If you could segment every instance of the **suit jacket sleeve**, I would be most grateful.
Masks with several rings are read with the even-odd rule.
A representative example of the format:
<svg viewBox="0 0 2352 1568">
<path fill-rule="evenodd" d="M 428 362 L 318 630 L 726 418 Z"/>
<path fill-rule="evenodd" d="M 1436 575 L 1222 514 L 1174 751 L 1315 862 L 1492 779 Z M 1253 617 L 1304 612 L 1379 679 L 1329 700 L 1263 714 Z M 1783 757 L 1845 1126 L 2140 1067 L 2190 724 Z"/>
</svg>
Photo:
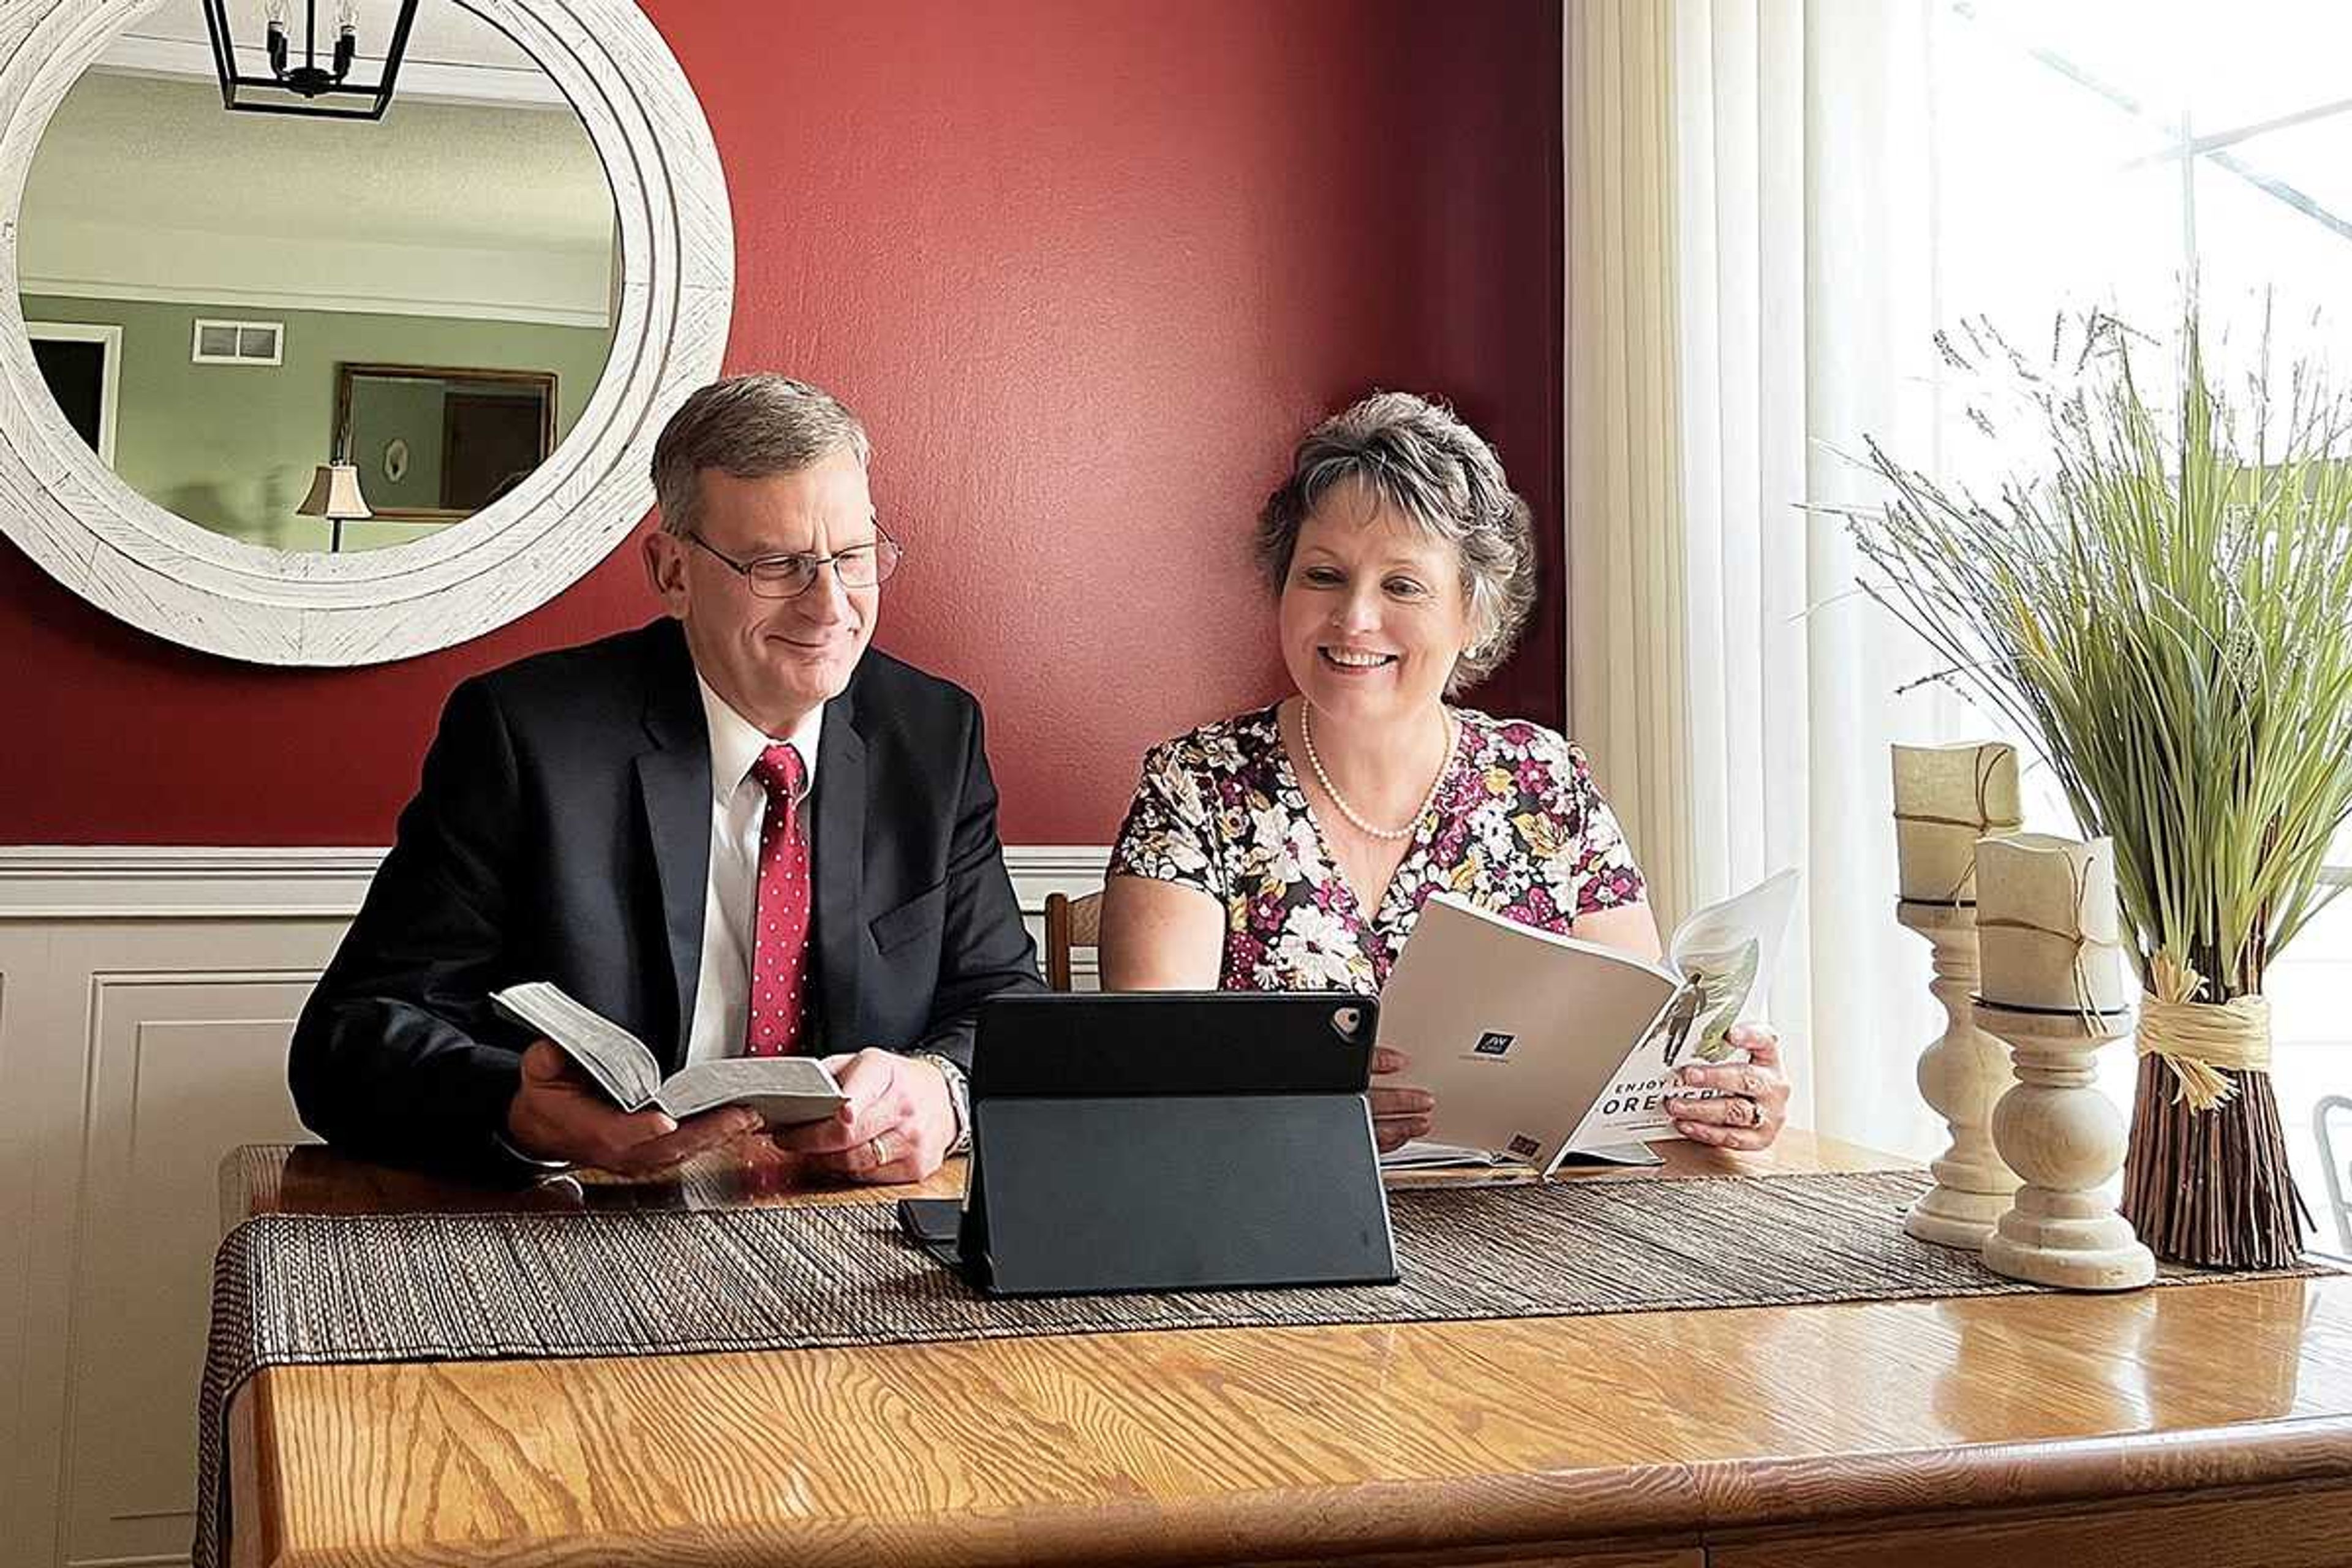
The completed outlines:
<svg viewBox="0 0 2352 1568">
<path fill-rule="evenodd" d="M 421 786 L 400 817 L 395 840 L 344 940 L 298 1020 L 289 1056 L 289 1086 L 305 1124 L 339 1147 L 367 1159 L 492 1174 L 520 1174 L 528 1168 L 499 1141 L 528 1034 L 491 1013 L 487 992 L 515 978 L 508 947 L 527 848 L 518 818 L 518 765 L 510 731 L 489 687 L 469 680 L 453 693 L 424 766 Z"/>
<path fill-rule="evenodd" d="M 1004 862 L 997 822 L 998 795 L 986 760 L 983 724 L 976 709 L 970 728 L 965 770 L 950 857 L 940 959 L 929 1026 L 914 1049 L 940 1052 L 970 1070 L 979 1004 L 986 997 L 1003 993 L 1043 990 L 1034 945 L 1024 923 Z"/>
</svg>

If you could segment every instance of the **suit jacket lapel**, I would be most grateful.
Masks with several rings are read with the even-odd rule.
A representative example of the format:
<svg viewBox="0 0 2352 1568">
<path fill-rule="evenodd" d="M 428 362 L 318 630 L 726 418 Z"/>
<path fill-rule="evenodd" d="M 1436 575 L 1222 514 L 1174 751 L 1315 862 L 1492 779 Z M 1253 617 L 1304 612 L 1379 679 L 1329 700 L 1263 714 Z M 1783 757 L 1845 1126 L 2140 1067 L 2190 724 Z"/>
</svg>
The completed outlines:
<svg viewBox="0 0 2352 1568">
<path fill-rule="evenodd" d="M 821 1038 L 831 1051 L 856 1050 L 867 1043 L 855 1037 L 858 1026 L 864 853 L 867 798 L 866 742 L 857 729 L 854 682 L 826 712 L 821 734 L 812 809 L 814 816 L 812 870 L 816 898 L 814 939 L 817 952 L 822 1016 Z"/>
<path fill-rule="evenodd" d="M 661 897 L 663 928 L 669 961 L 675 1025 L 667 1040 L 647 1040 L 665 1057 L 665 1071 L 676 1070 L 683 1062 L 696 1000 L 708 883 L 712 790 L 708 731 L 683 636 L 673 631 L 649 680 L 644 722 L 653 747 L 635 758 L 639 793 Z"/>
</svg>

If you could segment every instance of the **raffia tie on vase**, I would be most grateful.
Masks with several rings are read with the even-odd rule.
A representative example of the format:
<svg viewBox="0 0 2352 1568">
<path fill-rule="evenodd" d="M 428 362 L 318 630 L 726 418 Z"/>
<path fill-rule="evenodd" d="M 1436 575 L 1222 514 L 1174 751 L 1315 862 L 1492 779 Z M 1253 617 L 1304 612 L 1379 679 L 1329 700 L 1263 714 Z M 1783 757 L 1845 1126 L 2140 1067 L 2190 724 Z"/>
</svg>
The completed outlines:
<svg viewBox="0 0 2352 1568">
<path fill-rule="evenodd" d="M 2205 983 L 2195 969 L 2158 952 L 2148 965 L 2158 990 L 2144 998 L 2137 1044 L 2137 1055 L 2159 1057 L 2175 1076 L 2174 1103 L 2186 1102 L 2193 1111 L 2209 1111 L 2229 1101 L 2239 1087 L 2228 1072 L 2270 1071 L 2272 1054 L 2271 1008 L 2267 998 L 2257 993 L 2218 1003 L 2191 1001 Z"/>
<path fill-rule="evenodd" d="M 1974 818 L 1960 818 L 1928 813 L 1895 811 L 1893 818 L 1898 823 L 1910 823 L 1972 828 L 1979 838 L 1990 834 L 2011 834 L 2022 826 L 2022 817 L 1997 818 L 1990 814 L 1990 784 L 2000 763 L 2000 748 L 1988 743 L 1977 748 Z M 1974 871 L 1973 859 L 1939 902 L 1956 905 Z"/>
</svg>

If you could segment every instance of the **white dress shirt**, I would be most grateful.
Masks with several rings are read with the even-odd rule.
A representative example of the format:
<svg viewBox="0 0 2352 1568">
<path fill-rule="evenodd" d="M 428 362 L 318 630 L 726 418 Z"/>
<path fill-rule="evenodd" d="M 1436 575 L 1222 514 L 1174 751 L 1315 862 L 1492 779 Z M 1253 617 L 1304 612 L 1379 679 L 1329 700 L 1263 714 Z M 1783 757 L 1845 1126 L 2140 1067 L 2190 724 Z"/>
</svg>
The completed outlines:
<svg viewBox="0 0 2352 1568">
<path fill-rule="evenodd" d="M 768 795 L 751 770 L 765 750 L 781 740 L 791 742 L 801 757 L 808 789 L 814 788 L 824 706 L 814 710 L 788 736 L 770 737 L 736 712 L 698 673 L 696 679 L 709 729 L 712 789 L 710 841 L 699 973 L 687 1052 L 688 1063 L 741 1055 L 748 1021 L 748 984 L 757 891 L 759 849 Z M 814 984 L 818 976 L 813 964 L 807 969 L 807 984 Z M 803 833 L 814 829 L 804 817 Z"/>
</svg>

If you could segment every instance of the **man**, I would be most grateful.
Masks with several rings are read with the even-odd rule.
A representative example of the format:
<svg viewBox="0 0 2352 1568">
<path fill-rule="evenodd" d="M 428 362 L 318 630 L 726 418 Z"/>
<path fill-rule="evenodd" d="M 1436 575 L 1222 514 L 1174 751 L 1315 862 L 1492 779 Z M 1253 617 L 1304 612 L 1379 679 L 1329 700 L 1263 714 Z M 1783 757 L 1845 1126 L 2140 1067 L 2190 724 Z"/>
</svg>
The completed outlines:
<svg viewBox="0 0 2352 1568">
<path fill-rule="evenodd" d="M 515 1173 L 575 1162 L 634 1173 L 656 1171 L 752 1131 L 759 1119 L 732 1107 L 675 1122 L 658 1110 L 620 1111 L 555 1047 L 493 1013 L 488 994 L 511 983 L 545 978 L 639 1036 L 672 1072 L 690 1059 L 787 1051 L 821 1054 L 849 1099 L 835 1119 L 774 1135 L 811 1172 L 879 1183 L 921 1179 L 962 1141 L 974 1009 L 987 994 L 1039 987 L 1034 956 L 1004 871 L 978 705 L 962 690 L 867 647 L 898 547 L 877 524 L 867 484 L 868 437 L 852 414 L 823 391 L 777 375 L 727 379 L 696 393 L 665 426 L 653 459 L 662 526 L 644 541 L 645 562 L 667 618 L 590 645 L 530 658 L 462 683 L 452 695 L 394 846 L 293 1035 L 289 1082 L 306 1123 L 341 1147 L 375 1160 Z"/>
</svg>

